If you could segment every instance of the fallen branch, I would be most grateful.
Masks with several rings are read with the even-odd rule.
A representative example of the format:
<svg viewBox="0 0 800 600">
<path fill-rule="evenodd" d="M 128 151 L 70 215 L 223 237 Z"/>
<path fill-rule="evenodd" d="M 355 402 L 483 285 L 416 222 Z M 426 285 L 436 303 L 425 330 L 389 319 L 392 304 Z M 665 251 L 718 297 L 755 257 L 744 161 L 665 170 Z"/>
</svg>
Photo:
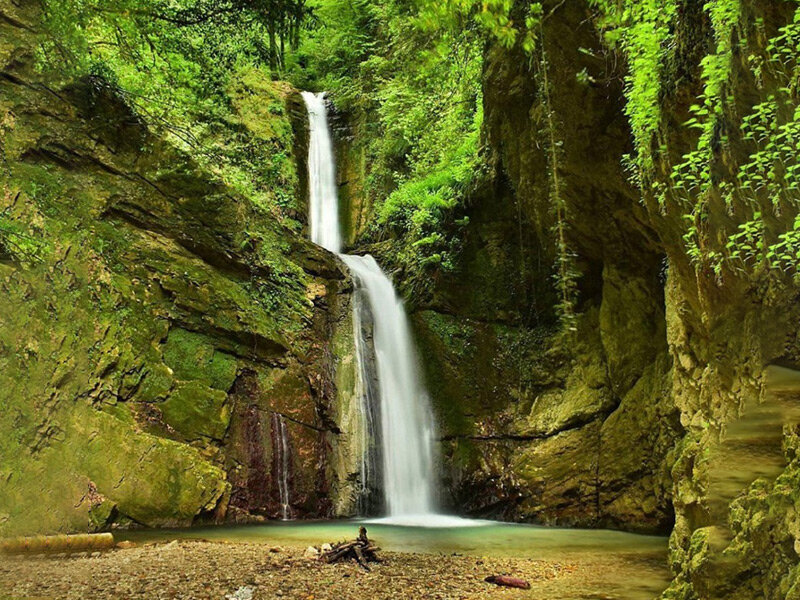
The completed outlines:
<svg viewBox="0 0 800 600">
<path fill-rule="evenodd" d="M 322 552 L 320 560 L 328 564 L 350 560 L 354 560 L 362 568 L 367 571 L 371 571 L 368 565 L 369 562 L 380 562 L 376 553 L 379 549 L 371 543 L 367 536 L 367 532 L 366 528 L 362 526 L 359 530 L 359 535 L 356 540 L 348 542 L 343 542 L 331 545 L 330 549 Z"/>
<path fill-rule="evenodd" d="M 10 539 L 0 541 L 0 552 L 7 554 L 21 554 L 70 553 L 91 552 L 113 548 L 115 544 L 114 538 L 110 532 L 100 534 L 84 534 L 26 537 Z"/>
<path fill-rule="evenodd" d="M 530 589 L 530 584 L 528 581 L 518 578 L 502 575 L 487 576 L 484 581 L 488 583 L 492 583 L 496 585 L 501 586 L 522 589 Z"/>
</svg>

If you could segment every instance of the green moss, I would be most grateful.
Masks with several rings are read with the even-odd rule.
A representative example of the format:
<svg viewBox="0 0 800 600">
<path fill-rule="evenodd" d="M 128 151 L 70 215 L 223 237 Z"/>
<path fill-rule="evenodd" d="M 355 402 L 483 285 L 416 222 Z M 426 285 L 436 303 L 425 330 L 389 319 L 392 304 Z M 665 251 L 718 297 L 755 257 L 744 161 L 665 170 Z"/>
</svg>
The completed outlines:
<svg viewBox="0 0 800 600">
<path fill-rule="evenodd" d="M 229 390 L 236 376 L 237 366 L 236 359 L 232 356 L 214 349 L 210 339 L 203 335 L 176 328 L 171 330 L 163 348 L 164 360 L 167 366 L 171 369 L 175 379 L 182 380 L 194 380 L 203 382 L 216 389 L 225 391 Z"/>
<path fill-rule="evenodd" d="M 530 406 L 528 389 L 532 384 L 541 385 L 553 382 L 556 374 L 541 354 L 545 348 L 540 337 L 542 333 L 429 311 L 423 311 L 414 315 L 412 321 L 423 368 L 439 422 L 441 435 L 469 435 L 501 432 L 519 434 L 525 434 L 525 426 L 515 427 L 525 422 L 525 408 Z"/>
<path fill-rule="evenodd" d="M 419 314 L 430 332 L 435 336 L 446 346 L 447 353 L 458 357 L 459 362 L 475 356 L 476 352 L 479 350 L 476 344 L 476 331 L 467 320 L 457 319 L 432 311 L 425 311 Z"/>
<path fill-rule="evenodd" d="M 277 214 L 296 231 L 300 230 L 299 224 L 294 220 L 296 211 L 303 211 L 306 199 L 300 197 L 297 167 L 294 160 L 294 134 L 287 104 L 294 90 L 284 82 L 274 82 L 267 71 L 250 66 L 233 72 L 225 88 L 233 112 L 224 127 L 217 124 L 213 131 L 221 156 L 215 157 L 224 161 L 223 165 L 208 163 L 211 167 L 220 172 L 228 183 L 251 197 L 258 207 L 269 213 Z"/>
<path fill-rule="evenodd" d="M 143 375 L 136 393 L 135 399 L 142 402 L 152 402 L 165 399 L 172 388 L 174 381 L 173 374 L 169 367 L 161 363 L 156 363 L 148 366 Z"/>
<path fill-rule="evenodd" d="M 231 410 L 226 392 L 213 389 L 198 381 L 179 382 L 169 397 L 160 407 L 165 422 L 183 435 L 188 439 L 195 439 L 206 437 L 219 440 L 223 438 L 230 422 Z"/>
<path fill-rule="evenodd" d="M 89 477 L 96 485 L 99 493 L 116 501 L 121 512 L 146 525 L 189 524 L 199 510 L 211 510 L 228 488 L 224 471 L 203 459 L 197 450 L 179 443 L 143 434 L 135 435 L 120 422 L 101 413 L 90 415 L 83 410 L 81 420 L 76 422 L 76 433 L 97 431 L 92 442 L 78 451 Z"/>
</svg>

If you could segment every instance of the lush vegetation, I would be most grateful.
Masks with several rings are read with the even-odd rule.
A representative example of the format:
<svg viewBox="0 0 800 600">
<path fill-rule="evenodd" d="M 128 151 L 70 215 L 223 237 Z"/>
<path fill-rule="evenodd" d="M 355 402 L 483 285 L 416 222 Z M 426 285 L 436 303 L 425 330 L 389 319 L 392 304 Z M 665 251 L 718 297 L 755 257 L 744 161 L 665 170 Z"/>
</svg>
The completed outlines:
<svg viewBox="0 0 800 600">
<path fill-rule="evenodd" d="M 478 141 L 482 115 L 480 77 L 483 33 L 474 19 L 456 12 L 444 13 L 429 6 L 396 0 L 381 2 L 373 0 L 318 0 L 311 5 L 317 22 L 301 44 L 291 76 L 299 85 L 327 90 L 338 109 L 352 115 L 353 121 L 362 124 L 356 143 L 364 144 L 369 168 L 367 191 L 376 210 L 365 241 L 379 241 L 389 237 L 403 242 L 394 246 L 396 261 L 409 269 L 413 287 L 430 285 L 430 275 L 440 269 L 453 269 L 467 219 L 460 215 L 462 204 L 480 172 Z"/>
<path fill-rule="evenodd" d="M 286 88 L 269 80 L 287 79 L 300 88 L 327 90 L 338 109 L 346 112 L 364 128 L 357 132 L 369 165 L 367 190 L 376 210 L 363 242 L 404 240 L 394 246 L 396 262 L 410 269 L 411 281 L 427 285 L 433 272 L 453 269 L 467 219 L 462 215 L 464 202 L 482 171 L 478 145 L 482 118 L 480 73 L 487 30 L 512 42 L 516 30 L 504 15 L 512 3 L 507 0 L 485 4 L 358 0 L 169 1 L 116 0 L 112 2 L 47 0 L 45 4 L 49 34 L 39 51 L 42 68 L 61 70 L 67 78 L 88 77 L 94 85 L 113 90 L 153 127 L 160 129 L 225 180 L 253 198 L 259 206 L 281 217 L 292 213 L 297 177 L 291 155 L 291 130 L 272 130 L 269 115 L 284 111 Z"/>
<path fill-rule="evenodd" d="M 772 269 L 797 275 L 796 263 L 800 256 L 800 197 L 797 178 L 800 169 L 796 159 L 799 140 L 798 83 L 800 72 L 800 8 L 795 8 L 794 21 L 776 31 L 768 31 L 762 19 L 754 18 L 741 0 L 709 0 L 701 6 L 714 34 L 698 66 L 703 90 L 683 126 L 692 131 L 690 148 L 680 147 L 677 161 L 668 144 L 674 133 L 667 130 L 662 117 L 663 99 L 673 93 L 677 83 L 670 78 L 670 65 L 687 59 L 679 55 L 675 38 L 678 28 L 678 2 L 613 2 L 593 0 L 599 12 L 598 22 L 610 46 L 621 50 L 628 61 L 627 108 L 637 153 L 628 159 L 633 179 L 656 214 L 682 215 L 685 224 L 683 236 L 688 257 L 698 269 L 712 271 L 721 282 L 726 273 L 755 274 Z M 750 97 L 735 97 L 736 81 L 740 89 L 751 89 Z"/>
<path fill-rule="evenodd" d="M 689 254 L 698 265 L 712 269 L 720 278 L 726 270 L 742 272 L 777 270 L 798 274 L 795 266 L 800 257 L 800 190 L 797 152 L 800 141 L 800 122 L 798 78 L 800 74 L 800 8 L 795 11 L 794 23 L 783 27 L 762 46 L 748 49 L 748 39 L 766 36 L 761 23 L 745 23 L 739 3 L 718 1 L 707 4 L 715 32 L 715 49 L 702 62 L 704 90 L 699 103 L 692 107 L 693 115 L 686 125 L 700 131 L 696 148 L 682 157 L 684 161 L 672 168 L 670 193 L 678 205 L 692 209 L 687 215 L 688 229 L 685 237 Z M 762 93 L 760 101 L 752 105 L 734 95 L 731 80 L 737 70 L 746 68 Z M 707 222 L 709 206 L 721 202 L 729 214 L 736 217 L 728 227 L 710 231 Z M 747 58 L 746 66 L 736 64 L 734 53 Z"/>
<path fill-rule="evenodd" d="M 87 77 L 95 87 L 111 90 L 126 102 L 148 125 L 162 131 L 227 182 L 251 196 L 259 206 L 281 217 L 295 199 L 293 189 L 298 180 L 291 158 L 292 136 L 290 128 L 273 129 L 280 120 L 268 116 L 284 114 L 287 87 L 271 83 L 284 66 L 289 50 L 299 42 L 300 28 L 309 11 L 302 0 L 226 0 L 211 2 L 204 0 L 157 1 L 133 0 L 94 1 L 44 0 L 45 22 L 49 34 L 38 49 L 41 68 L 62 72 L 66 78 Z"/>
<path fill-rule="evenodd" d="M 518 44 L 530 59 L 532 73 L 548 104 L 547 55 L 537 44 L 545 12 L 559 9 L 539 2 L 456 0 L 257 0 L 158 0 L 115 0 L 111 2 L 46 0 L 46 21 L 51 35 L 40 47 L 40 64 L 115 90 L 143 118 L 189 149 L 226 181 L 252 196 L 258 205 L 282 218 L 293 212 L 297 177 L 291 155 L 291 130 L 272 130 L 264 116 L 283 112 L 287 88 L 270 81 L 285 78 L 299 87 L 329 91 L 332 102 L 358 125 L 356 144 L 363 145 L 372 218 L 359 243 L 393 240 L 386 252 L 407 270 L 409 285 L 419 293 L 432 284 L 437 273 L 454 269 L 468 223 L 463 207 L 484 173 L 479 141 L 482 122 L 481 71 L 486 40 L 511 48 Z M 798 99 L 800 8 L 792 24 L 771 32 L 738 0 L 708 0 L 700 7 L 714 34 L 698 65 L 678 65 L 687 59 L 676 39 L 682 13 L 678 0 L 589 0 L 597 28 L 610 50 L 626 60 L 626 108 L 635 150 L 625 161 L 653 214 L 681 216 L 687 257 L 700 269 L 710 269 L 720 278 L 732 272 L 791 271 L 800 256 L 797 177 Z M 566 208 L 559 184 L 559 123 L 548 105 L 543 141 L 548 150 L 557 263 L 553 266 L 561 292 L 561 313 L 568 317 L 575 293 Z M 702 91 L 683 124 L 691 147 L 677 143 L 662 114 L 664 102 L 677 88 L 676 70 L 698 73 Z M 763 96 L 757 100 L 734 97 L 731 81 L 750 79 Z M 728 217 L 709 219 L 721 205 Z"/>
</svg>

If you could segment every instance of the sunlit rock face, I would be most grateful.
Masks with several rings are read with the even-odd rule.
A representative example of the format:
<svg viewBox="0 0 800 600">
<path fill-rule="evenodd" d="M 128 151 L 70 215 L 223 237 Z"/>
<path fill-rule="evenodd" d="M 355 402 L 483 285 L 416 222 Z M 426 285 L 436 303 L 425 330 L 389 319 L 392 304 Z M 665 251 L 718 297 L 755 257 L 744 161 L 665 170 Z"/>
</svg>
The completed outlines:
<svg viewBox="0 0 800 600">
<path fill-rule="evenodd" d="M 3 166 L 0 178 L 0 211 L 37 241 L 38 258 L 26 264 L 0 248 L 0 405 L 0 534 L 96 530 L 114 525 L 183 526 L 202 521 L 325 516 L 354 510 L 338 500 L 347 477 L 338 455 L 336 361 L 348 361 L 351 324 L 346 279 L 333 257 L 305 240 L 305 214 L 290 207 L 284 215 L 266 214 L 151 130 L 120 99 L 96 81 L 57 82 L 33 68 L 38 3 L 0 2 L 0 105 Z M 302 99 L 288 85 L 252 79 L 231 86 L 234 127 L 248 132 L 254 144 L 271 129 L 295 131 L 294 145 L 284 149 L 302 165 L 307 152 L 307 127 Z M 280 115 L 269 115 L 247 98 L 267 95 L 284 108 Z M 306 180 L 301 176 L 291 191 L 305 206 Z M 325 343 L 341 338 L 335 358 Z M 263 127 L 265 118 L 276 118 L 275 128 Z"/>
</svg>

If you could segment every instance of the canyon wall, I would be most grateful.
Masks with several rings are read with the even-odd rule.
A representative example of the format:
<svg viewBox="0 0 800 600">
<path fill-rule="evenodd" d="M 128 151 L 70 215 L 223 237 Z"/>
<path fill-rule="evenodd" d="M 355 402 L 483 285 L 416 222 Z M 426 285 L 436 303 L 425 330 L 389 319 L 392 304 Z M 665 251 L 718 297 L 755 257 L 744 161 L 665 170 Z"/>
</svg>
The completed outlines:
<svg viewBox="0 0 800 600">
<path fill-rule="evenodd" d="M 625 167 L 634 151 L 625 86 L 632 70 L 622 54 L 608 49 L 597 27 L 597 6 L 580 2 L 544 2 L 538 54 L 532 59 L 520 44 L 491 43 L 485 52 L 483 79 L 483 144 L 490 174 L 471 190 L 462 211 L 470 220 L 456 269 L 435 274 L 433 291 L 425 297 L 408 297 L 420 351 L 439 422 L 447 503 L 470 514 L 512 520 L 670 533 L 670 560 L 675 578 L 665 598 L 798 598 L 797 508 L 798 288 L 790 270 L 731 268 L 691 256 L 686 219 L 695 221 L 708 250 L 727 243 L 723 233 L 745 228 L 749 209 L 727 205 L 713 193 L 701 213 L 660 204 L 655 194 L 641 188 Z M 756 30 L 735 29 L 726 104 L 712 138 L 712 173 L 721 181 L 733 180 L 754 151 L 741 126 L 760 104 L 774 99 L 779 84 L 753 66 L 785 42 L 797 7 L 791 2 L 740 2 L 741 19 Z M 688 123 L 705 96 L 704 56 L 713 54 L 721 37 L 703 6 L 679 1 L 664 72 L 650 74 L 659 81 L 660 146 L 655 153 L 651 188 L 674 192 L 673 166 L 696 146 L 699 134 Z M 348 145 L 360 125 L 341 128 L 342 191 L 347 195 L 364 187 L 363 158 Z M 367 234 L 365 248 L 383 257 L 402 289 L 408 270 L 393 247 L 404 243 L 391 237 L 375 244 Z M 560 295 L 558 264 L 565 245 L 576 293 L 568 318 L 555 314 Z M 763 208 L 772 223 L 791 223 L 798 209 L 797 197 L 781 209 Z M 369 206 L 349 200 L 351 231 L 359 232 Z M 518 2 L 510 16 L 523 23 L 527 5 Z"/>
<path fill-rule="evenodd" d="M 555 249 L 553 242 L 554 217 L 549 196 L 551 182 L 549 160 L 542 138 L 546 133 L 545 112 L 532 68 L 519 48 L 489 47 L 484 62 L 484 143 L 490 175 L 472 190 L 463 210 L 469 221 L 456 270 L 438 275 L 431 295 L 408 298 L 424 366 L 439 418 L 446 486 L 444 501 L 452 507 L 479 516 L 565 525 L 612 526 L 644 531 L 669 531 L 672 521 L 670 468 L 676 442 L 684 433 L 669 388 L 672 363 L 667 344 L 664 294 L 665 256 L 641 206 L 637 191 L 628 182 L 619 159 L 629 148 L 620 73 L 600 73 L 591 52 L 602 52 L 600 40 L 584 5 L 565 4 L 545 31 L 552 76 L 552 110 L 564 125 L 563 153 L 559 168 L 569 219 L 570 248 L 577 258 L 580 297 L 572 332 L 559 327 L 554 309 L 559 297 L 552 280 Z M 363 231 L 364 217 L 364 163 L 358 143 L 359 124 L 339 126 L 341 189 L 352 232 Z M 394 267 L 402 289 L 405 265 L 393 263 L 392 240 L 366 246 Z M 581 85 L 574 75 L 585 68 L 608 83 L 600 86 Z"/>
<path fill-rule="evenodd" d="M 375 199 L 368 192 L 369 161 L 363 146 L 371 130 L 354 115 L 334 114 L 345 237 L 350 245 L 376 253 L 406 297 L 439 426 L 444 504 L 462 513 L 511 520 L 670 533 L 670 561 L 675 577 L 666 598 L 796 598 L 798 591 L 798 447 L 796 406 L 800 365 L 798 289 L 791 270 L 734 269 L 696 259 L 687 249 L 687 215 L 701 234 L 703 249 L 726 245 L 722 233 L 747 224 L 741 208 L 710 193 L 702 211 L 665 206 L 651 190 L 673 190 L 672 167 L 697 144 L 698 133 L 687 125 L 703 93 L 702 61 L 720 38 L 705 9 L 694 2 L 679 1 L 657 99 L 661 122 L 650 182 L 645 190 L 625 166 L 636 151 L 628 107 L 631 64 L 605 44 L 597 24 L 597 2 L 546 2 L 534 58 L 520 45 L 489 42 L 484 53 L 482 155 L 487 166 L 458 209 L 465 225 L 455 268 L 436 271 L 422 295 L 407 293 L 407 272 L 391 232 L 369 233 Z M 357 419 L 349 281 L 334 257 L 306 241 L 305 110 L 296 90 L 252 74 L 236 79 L 227 91 L 232 112 L 223 127 L 247 153 L 281 152 L 290 157 L 297 176 L 283 191 L 288 203 L 264 207 L 187 149 L 164 138 L 101 76 L 68 81 L 36 69 L 37 3 L 0 1 L 0 289 L 4 302 L 0 317 L 0 534 L 72 531 L 136 524 L 159 526 L 282 517 L 321 517 L 353 514 L 358 463 L 351 446 Z M 711 138 L 716 183 L 736 173 L 752 152 L 739 126 L 754 108 L 781 90 L 749 57 L 763 56 L 795 14 L 793 3 L 776 1 L 736 3 L 755 34 L 738 33 L 727 106 Z M 770 213 L 771 223 L 791 222 L 797 208 Z M 512 9 L 513 20 L 524 23 L 527 3 Z"/>
<path fill-rule="evenodd" d="M 288 487 L 290 516 L 323 517 L 353 510 L 354 497 L 348 477 L 356 468 L 336 420 L 342 417 L 336 389 L 347 396 L 346 384 L 336 385 L 337 364 L 352 355 L 349 282 L 335 258 L 304 239 L 306 185 L 303 168 L 288 195 L 296 200 L 282 212 L 266 209 L 223 182 L 223 178 L 153 131 L 114 88 L 99 77 L 65 82 L 36 68 L 38 2 L 1 2 L 0 7 L 0 228 L 0 294 L 3 299 L 0 314 L 0 534 L 94 530 L 128 524 L 171 526 L 280 517 L 284 512 L 279 489 Z M 307 139 L 305 106 L 291 86 L 250 75 L 229 87 L 232 116 L 225 126 L 243 142 L 242 152 L 258 152 L 289 141 L 282 149 L 299 166 L 305 163 Z M 327 341 L 336 340 L 336 357 Z M 289 132 L 277 140 L 274 131 Z"/>
</svg>

